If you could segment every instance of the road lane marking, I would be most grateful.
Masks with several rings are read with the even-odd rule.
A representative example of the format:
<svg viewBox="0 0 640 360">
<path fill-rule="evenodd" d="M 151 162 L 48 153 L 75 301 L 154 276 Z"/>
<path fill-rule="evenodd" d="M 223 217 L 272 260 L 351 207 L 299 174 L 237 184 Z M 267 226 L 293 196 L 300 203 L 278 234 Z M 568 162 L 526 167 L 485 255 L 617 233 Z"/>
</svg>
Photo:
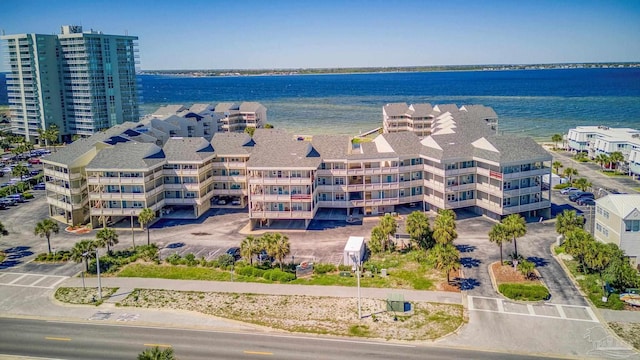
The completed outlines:
<svg viewBox="0 0 640 360">
<path fill-rule="evenodd" d="M 171 345 L 167 344 L 157 344 L 149 343 L 147 344 L 143 344 L 143 346 L 150 347 L 170 348 L 172 347 Z"/>
<path fill-rule="evenodd" d="M 45 337 L 46 340 L 63 341 L 71 341 L 71 338 L 52 337 Z"/>
<path fill-rule="evenodd" d="M 248 351 L 246 350 L 242 353 L 253 355 L 264 355 L 269 356 L 274 354 L 272 352 L 268 352 L 252 351 Z"/>
<path fill-rule="evenodd" d="M 561 318 L 566 319 L 567 319 L 567 317 L 562 306 L 562 305 L 555 304 L 555 306 Z"/>
</svg>

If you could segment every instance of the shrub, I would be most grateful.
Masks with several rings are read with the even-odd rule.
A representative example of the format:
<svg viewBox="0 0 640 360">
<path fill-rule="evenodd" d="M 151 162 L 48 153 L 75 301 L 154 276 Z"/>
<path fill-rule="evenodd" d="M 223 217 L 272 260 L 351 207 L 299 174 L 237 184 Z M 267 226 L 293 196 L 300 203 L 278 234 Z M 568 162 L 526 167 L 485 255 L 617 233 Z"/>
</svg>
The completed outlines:
<svg viewBox="0 0 640 360">
<path fill-rule="evenodd" d="M 336 266 L 332 264 L 326 264 L 321 263 L 317 264 L 314 264 L 314 268 L 313 270 L 314 274 L 325 274 L 330 272 L 334 272 L 336 270 Z"/>
<path fill-rule="evenodd" d="M 499 290 L 505 297 L 516 300 L 533 301 L 538 301 L 548 299 L 550 295 L 546 287 L 539 285 L 518 284 L 506 283 L 499 285 Z"/>
<path fill-rule="evenodd" d="M 571 184 L 567 182 L 564 183 L 555 185 L 554 188 L 555 189 L 556 189 L 560 190 L 571 186 Z"/>
<path fill-rule="evenodd" d="M 341 264 L 338 266 L 338 270 L 341 271 L 350 271 L 352 270 L 352 266 L 348 265 Z"/>
<path fill-rule="evenodd" d="M 34 195 L 33 194 L 28 192 L 24 192 L 23 194 L 24 198 L 28 200 L 29 199 L 33 199 L 34 197 Z"/>
<path fill-rule="evenodd" d="M 193 253 L 189 253 L 185 255 L 184 260 L 187 266 L 192 266 L 196 265 L 196 258 L 194 254 Z"/>
<path fill-rule="evenodd" d="M 172 254 L 165 259 L 165 261 L 173 265 L 177 265 L 180 264 L 181 258 L 181 257 L 179 254 L 175 253 L 173 254 Z"/>
<path fill-rule="evenodd" d="M 235 263 L 235 260 L 233 256 L 225 253 L 221 255 L 218 259 L 218 263 L 220 268 L 227 268 Z"/>
<path fill-rule="evenodd" d="M 255 268 L 248 266 L 244 266 L 246 267 L 236 267 L 235 271 L 236 273 L 237 274 L 243 276 L 254 276 L 253 273 L 253 269 Z"/>
</svg>

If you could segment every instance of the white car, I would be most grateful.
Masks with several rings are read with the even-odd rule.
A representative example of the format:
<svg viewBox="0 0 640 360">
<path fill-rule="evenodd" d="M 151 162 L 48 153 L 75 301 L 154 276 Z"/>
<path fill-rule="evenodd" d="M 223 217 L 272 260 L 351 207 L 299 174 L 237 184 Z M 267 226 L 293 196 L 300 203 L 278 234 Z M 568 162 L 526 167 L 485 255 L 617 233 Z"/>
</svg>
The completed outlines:
<svg viewBox="0 0 640 360">
<path fill-rule="evenodd" d="M 568 188 L 561 189 L 560 192 L 562 195 L 566 195 L 570 193 L 572 191 L 579 190 L 579 189 L 572 187 L 566 187 Z"/>
</svg>

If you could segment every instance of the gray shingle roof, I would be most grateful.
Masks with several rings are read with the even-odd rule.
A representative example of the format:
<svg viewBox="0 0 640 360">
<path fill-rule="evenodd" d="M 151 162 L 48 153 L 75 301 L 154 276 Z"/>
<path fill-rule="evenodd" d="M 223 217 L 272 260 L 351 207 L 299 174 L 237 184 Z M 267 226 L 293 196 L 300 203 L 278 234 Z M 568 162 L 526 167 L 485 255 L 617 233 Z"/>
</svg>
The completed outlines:
<svg viewBox="0 0 640 360">
<path fill-rule="evenodd" d="M 279 169 L 284 168 L 310 168 L 314 169 L 318 168 L 322 160 L 319 153 L 310 141 L 298 140 L 292 135 L 277 129 L 256 129 L 254 135 L 255 145 L 255 149 L 250 158 L 247 165 L 250 168 L 275 168 Z"/>
<path fill-rule="evenodd" d="M 385 112 L 386 112 L 387 116 L 401 116 L 406 114 L 408 110 L 408 105 L 405 103 L 389 103 L 391 104 L 387 104 L 383 107 Z"/>
<path fill-rule="evenodd" d="M 164 162 L 165 158 L 161 148 L 154 144 L 129 141 L 130 142 L 120 143 L 115 146 L 105 148 L 96 155 L 89 163 L 86 167 L 87 170 L 119 170 L 124 171 L 128 170 L 135 171 L 141 171 L 155 166 Z"/>
<path fill-rule="evenodd" d="M 348 156 L 351 145 L 351 138 L 347 135 L 314 135 L 312 138 L 312 144 L 318 151 L 322 155 L 323 159 L 334 160 L 344 160 Z"/>
<path fill-rule="evenodd" d="M 243 155 L 247 155 L 251 154 L 253 150 L 253 146 L 245 146 L 251 143 L 251 137 L 245 133 L 228 133 L 215 133 L 211 142 L 216 155 L 220 156 Z"/>
<path fill-rule="evenodd" d="M 214 151 L 212 145 L 205 139 L 201 137 L 197 138 L 170 138 L 162 148 L 168 162 L 200 162 L 208 158 L 214 157 Z"/>
<path fill-rule="evenodd" d="M 488 142 L 496 148 L 499 152 L 496 157 L 496 152 L 489 152 L 474 148 L 474 153 L 481 157 L 501 163 L 501 165 L 506 165 L 510 163 L 516 163 L 528 160 L 535 161 L 551 161 L 552 157 L 545 149 L 531 138 L 527 137 L 507 136 L 490 136 L 485 138 Z M 489 158 L 491 156 L 494 158 Z"/>
<path fill-rule="evenodd" d="M 411 132 L 398 132 L 396 133 L 389 133 L 380 135 L 378 136 L 382 136 L 393 149 L 395 153 L 399 156 L 405 156 L 418 154 L 421 146 L 419 137 L 415 133 Z"/>
<path fill-rule="evenodd" d="M 241 103 L 239 108 L 240 112 L 256 112 L 263 105 L 258 102 L 244 102 L 242 103 Z"/>
</svg>

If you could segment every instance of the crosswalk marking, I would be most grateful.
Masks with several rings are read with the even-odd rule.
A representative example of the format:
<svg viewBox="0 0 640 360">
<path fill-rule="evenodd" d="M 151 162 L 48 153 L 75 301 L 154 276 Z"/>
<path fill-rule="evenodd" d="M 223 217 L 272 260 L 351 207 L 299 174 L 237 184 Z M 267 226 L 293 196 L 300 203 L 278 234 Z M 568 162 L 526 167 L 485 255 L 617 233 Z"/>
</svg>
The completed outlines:
<svg viewBox="0 0 640 360">
<path fill-rule="evenodd" d="M 35 288 L 49 289 L 53 289 L 62 282 L 69 278 L 68 276 L 42 274 L 24 273 L 2 272 L 0 275 L 0 286 L 28 287 Z M 34 277 L 38 278 L 34 281 L 32 281 L 28 284 L 24 284 L 18 283 L 27 277 Z M 46 286 L 37 284 L 47 281 L 53 281 L 51 284 Z"/>
<path fill-rule="evenodd" d="M 590 307 L 586 306 L 563 304 L 548 304 L 546 303 L 526 304 L 526 310 L 520 306 L 523 312 L 518 312 L 516 307 L 511 306 L 505 309 L 505 304 L 519 304 L 505 299 L 479 296 L 468 296 L 468 311 L 477 311 L 499 313 L 511 315 L 515 315 L 565 320 L 591 322 L 599 322 L 598 318 Z M 549 309 L 555 309 L 558 315 L 549 314 Z M 573 316 L 568 316 L 566 310 L 572 309 Z M 487 301 L 484 303 L 474 303 L 475 299 Z M 551 305 L 554 307 L 549 307 Z"/>
</svg>

